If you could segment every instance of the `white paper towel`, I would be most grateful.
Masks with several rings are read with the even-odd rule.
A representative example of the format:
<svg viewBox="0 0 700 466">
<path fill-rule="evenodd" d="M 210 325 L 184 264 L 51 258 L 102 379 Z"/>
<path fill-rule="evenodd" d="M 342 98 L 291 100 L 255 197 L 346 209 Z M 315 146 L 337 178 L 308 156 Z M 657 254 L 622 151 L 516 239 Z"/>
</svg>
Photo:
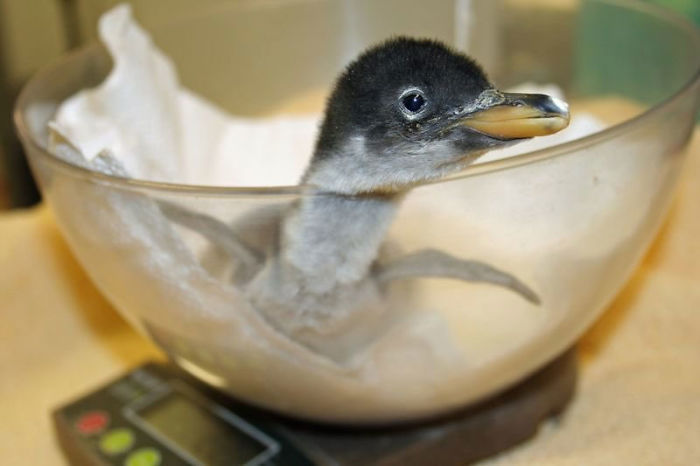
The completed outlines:
<svg viewBox="0 0 700 466">
<path fill-rule="evenodd" d="M 114 61 L 114 67 L 105 81 L 98 88 L 84 90 L 63 103 L 57 113 L 52 127 L 73 144 L 89 161 L 106 148 L 122 164 L 131 177 L 138 179 L 200 185 L 227 186 L 275 186 L 296 184 L 311 156 L 321 116 L 316 114 L 304 116 L 291 115 L 254 119 L 233 117 L 180 85 L 175 69 L 169 58 L 157 49 L 143 29 L 133 21 L 129 5 L 120 5 L 100 18 L 99 33 Z M 575 115 L 569 128 L 551 137 L 534 139 L 522 144 L 487 154 L 483 161 L 509 156 L 575 139 L 599 130 L 604 126 L 590 115 Z M 562 92 L 554 85 L 524 84 L 513 90 L 519 92 L 544 92 L 562 98 Z"/>
</svg>

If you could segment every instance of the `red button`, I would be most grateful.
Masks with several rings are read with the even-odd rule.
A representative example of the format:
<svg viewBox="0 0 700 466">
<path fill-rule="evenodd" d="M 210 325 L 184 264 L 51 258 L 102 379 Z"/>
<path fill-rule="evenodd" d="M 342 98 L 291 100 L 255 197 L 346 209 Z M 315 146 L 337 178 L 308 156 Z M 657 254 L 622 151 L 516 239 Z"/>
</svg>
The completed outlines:
<svg viewBox="0 0 700 466">
<path fill-rule="evenodd" d="M 102 411 L 94 411 L 83 414 L 76 423 L 76 427 L 79 432 L 85 435 L 90 435 L 98 433 L 105 429 L 109 421 L 109 417 L 108 414 Z"/>
</svg>

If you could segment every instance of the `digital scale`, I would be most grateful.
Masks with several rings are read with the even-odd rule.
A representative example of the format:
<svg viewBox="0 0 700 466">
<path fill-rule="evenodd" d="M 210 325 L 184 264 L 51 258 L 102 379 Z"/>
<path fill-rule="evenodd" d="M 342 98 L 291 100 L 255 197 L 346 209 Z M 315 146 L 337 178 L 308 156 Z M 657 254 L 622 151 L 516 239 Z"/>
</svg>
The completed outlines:
<svg viewBox="0 0 700 466">
<path fill-rule="evenodd" d="M 574 393 L 576 377 L 575 353 L 571 349 L 526 380 L 502 394 L 475 407 L 429 422 L 388 427 L 355 428 L 313 424 L 289 419 L 236 402 L 212 390 L 171 365 L 147 364 L 111 382 L 92 393 L 55 411 L 53 415 L 59 441 L 72 465 L 169 466 L 191 465 L 212 466 L 293 466 L 320 465 L 357 466 L 464 465 L 511 447 L 531 437 L 544 420 L 563 411 Z"/>
</svg>

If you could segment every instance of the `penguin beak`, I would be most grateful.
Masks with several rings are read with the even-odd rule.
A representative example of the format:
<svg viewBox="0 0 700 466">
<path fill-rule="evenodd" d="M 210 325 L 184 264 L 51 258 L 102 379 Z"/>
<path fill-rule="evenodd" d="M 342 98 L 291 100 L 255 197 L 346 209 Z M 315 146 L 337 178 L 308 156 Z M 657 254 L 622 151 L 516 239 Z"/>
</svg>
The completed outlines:
<svg viewBox="0 0 700 466">
<path fill-rule="evenodd" d="M 497 91 L 489 90 L 487 98 L 481 99 L 482 103 L 477 110 L 469 113 L 461 119 L 460 124 L 478 132 L 497 139 L 506 140 L 520 139 L 553 134 L 567 127 L 569 123 L 569 112 L 568 105 L 560 99 L 541 94 L 502 93 Z"/>
</svg>

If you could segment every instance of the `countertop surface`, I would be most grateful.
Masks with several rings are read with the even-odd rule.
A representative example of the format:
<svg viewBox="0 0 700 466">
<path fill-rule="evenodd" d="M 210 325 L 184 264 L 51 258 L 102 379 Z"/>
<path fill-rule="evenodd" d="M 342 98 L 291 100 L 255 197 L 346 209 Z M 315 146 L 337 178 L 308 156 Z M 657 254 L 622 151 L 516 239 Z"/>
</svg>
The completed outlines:
<svg viewBox="0 0 700 466">
<path fill-rule="evenodd" d="M 666 223 L 644 261 L 611 306 L 580 342 L 581 375 L 577 397 L 560 421 L 547 424 L 533 440 L 482 465 L 700 465 L 700 135 L 697 129 L 678 195 Z M 56 441 L 50 419 L 50 410 L 147 360 L 164 358 L 160 351 L 130 328 L 93 286 L 64 243 L 48 208 L 44 206 L 0 215 L 0 366 L 0 411 L 2 418 L 0 449 L 3 465 L 59 465 L 66 464 Z"/>
</svg>

